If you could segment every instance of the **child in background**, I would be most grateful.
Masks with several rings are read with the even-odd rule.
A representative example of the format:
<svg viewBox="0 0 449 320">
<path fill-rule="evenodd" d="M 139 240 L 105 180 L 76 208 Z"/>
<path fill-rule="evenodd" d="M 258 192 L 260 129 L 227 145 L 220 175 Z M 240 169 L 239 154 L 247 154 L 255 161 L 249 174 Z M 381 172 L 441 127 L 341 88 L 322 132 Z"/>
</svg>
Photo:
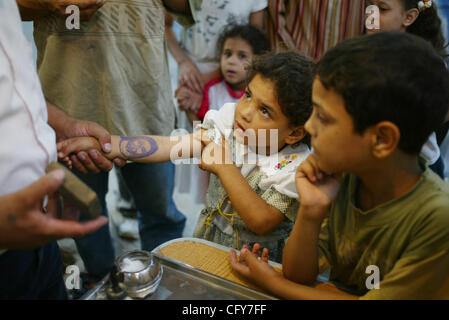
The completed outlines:
<svg viewBox="0 0 449 320">
<path fill-rule="evenodd" d="M 438 10 L 435 1 L 409 0 L 393 0 L 389 1 L 375 0 L 366 0 L 365 6 L 376 5 L 379 9 L 380 29 L 366 30 L 367 34 L 383 31 L 394 31 L 407 32 L 423 38 L 431 43 L 437 52 L 446 60 L 447 54 L 446 49 L 447 45 L 442 28 L 442 22 L 438 14 Z"/>
<path fill-rule="evenodd" d="M 329 51 L 319 63 L 312 93 L 313 112 L 305 127 L 310 134 L 313 153 L 300 166 L 296 175 L 296 183 L 301 202 L 295 225 L 285 247 L 282 261 L 283 277 L 267 264 L 268 254 L 264 249 L 261 261 L 247 249 L 242 250 L 239 263 L 235 252 L 231 252 L 231 264 L 237 272 L 278 296 L 293 299 L 449 299 L 449 188 L 418 156 L 422 146 L 431 132 L 441 124 L 448 110 L 449 92 L 449 75 L 442 59 L 426 41 L 407 33 L 384 32 L 345 41 Z M 330 281 L 335 281 L 352 290 L 355 294 L 332 292 L 310 287 L 318 273 L 330 268 Z M 256 246 L 253 253 L 258 253 L 260 247 Z"/>
<path fill-rule="evenodd" d="M 265 35 L 258 29 L 250 25 L 240 26 L 231 26 L 223 31 L 218 40 L 217 45 L 217 51 L 219 54 L 221 77 L 213 79 L 206 84 L 201 104 L 196 113 L 190 110 L 186 111 L 191 121 L 203 121 L 205 114 L 210 110 L 218 110 L 226 103 L 236 103 L 243 95 L 245 91 L 247 77 L 247 73 L 246 69 L 251 62 L 254 55 L 259 55 L 269 51 L 268 41 Z M 181 87 L 177 94 L 181 96 L 183 91 L 189 91 L 189 95 L 202 95 L 194 91 L 190 92 L 187 87 Z"/>
<path fill-rule="evenodd" d="M 210 110 L 206 115 L 204 121 L 194 133 L 183 137 L 166 137 L 154 136 L 126 137 L 112 136 L 112 152 L 105 156 L 112 157 L 118 156 L 124 159 L 139 162 L 161 162 L 174 160 L 180 157 L 192 157 L 201 156 L 200 168 L 211 172 L 206 205 L 200 215 L 194 236 L 239 249 L 242 245 L 260 242 L 274 254 L 273 259 L 280 262 L 285 241 L 292 229 L 299 204 L 294 179 L 294 171 L 309 154 L 308 139 L 304 129 L 304 124 L 311 114 L 311 94 L 314 65 L 312 61 L 297 53 L 286 52 L 275 55 L 265 55 L 254 59 L 249 71 L 249 83 L 244 95 L 237 104 L 232 103 L 226 104 L 219 110 Z M 97 139 L 77 138 L 58 143 L 58 157 L 71 165 L 66 155 L 86 149 L 99 148 Z"/>
<path fill-rule="evenodd" d="M 380 29 L 367 30 L 367 34 L 383 31 L 394 31 L 407 32 L 418 36 L 430 42 L 444 60 L 448 57 L 446 50 L 447 44 L 442 29 L 442 23 L 440 19 L 435 1 L 407 0 L 393 0 L 389 1 L 375 0 L 366 0 L 366 6 L 375 5 L 379 8 L 380 15 L 379 17 Z M 427 161 L 431 169 L 435 171 L 440 177 L 444 178 L 444 163 L 440 154 L 440 150 L 435 132 L 433 132 L 423 147 L 421 154 Z"/>
</svg>

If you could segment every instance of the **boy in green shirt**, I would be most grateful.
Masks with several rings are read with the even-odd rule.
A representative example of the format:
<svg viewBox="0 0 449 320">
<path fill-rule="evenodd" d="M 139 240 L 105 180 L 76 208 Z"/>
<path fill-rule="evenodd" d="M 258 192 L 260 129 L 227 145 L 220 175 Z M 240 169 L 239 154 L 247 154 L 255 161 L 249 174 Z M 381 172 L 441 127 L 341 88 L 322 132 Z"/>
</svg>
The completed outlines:
<svg viewBox="0 0 449 320">
<path fill-rule="evenodd" d="M 418 158 L 419 151 L 429 135 L 443 120 L 448 111 L 449 91 L 449 76 L 443 61 L 427 42 L 410 34 L 389 32 L 348 40 L 330 50 L 319 63 L 312 95 L 314 110 L 305 127 L 312 137 L 313 154 L 297 169 L 296 184 L 301 201 L 297 219 L 283 252 L 283 276 L 268 266 L 268 252 L 264 249 L 261 259 L 256 259 L 261 246 L 255 245 L 252 251 L 243 249 L 238 260 L 235 252 L 231 252 L 231 264 L 235 271 L 279 297 L 297 299 L 449 299 L 449 187 Z M 313 284 L 318 274 L 331 268 L 330 280 L 341 283 L 353 293 L 327 291 L 307 286 Z"/>
</svg>

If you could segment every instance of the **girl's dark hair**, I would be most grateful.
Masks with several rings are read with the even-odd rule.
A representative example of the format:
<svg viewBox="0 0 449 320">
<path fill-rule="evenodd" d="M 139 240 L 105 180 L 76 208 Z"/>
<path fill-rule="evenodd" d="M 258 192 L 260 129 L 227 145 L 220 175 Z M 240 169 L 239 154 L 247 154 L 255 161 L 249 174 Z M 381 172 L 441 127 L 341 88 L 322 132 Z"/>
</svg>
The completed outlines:
<svg viewBox="0 0 449 320">
<path fill-rule="evenodd" d="M 420 11 L 419 15 L 414 23 L 405 30 L 410 33 L 421 37 L 430 42 L 444 60 L 448 59 L 448 55 L 446 51 L 447 44 L 443 34 L 442 27 L 442 23 L 440 18 L 438 14 L 438 8 L 434 0 L 431 7 L 423 11 Z M 419 0 L 402 0 L 406 11 L 414 8 L 418 8 Z"/>
<path fill-rule="evenodd" d="M 269 45 L 267 36 L 263 32 L 256 28 L 252 26 L 248 25 L 240 25 L 232 24 L 225 27 L 221 33 L 218 39 L 217 44 L 217 54 L 219 60 L 222 53 L 225 41 L 230 38 L 240 38 L 247 42 L 252 48 L 254 54 L 259 55 L 269 51 Z"/>
<path fill-rule="evenodd" d="M 253 59 L 253 61 L 248 70 L 248 84 L 258 74 L 274 83 L 276 96 L 278 102 L 284 115 L 288 118 L 291 126 L 303 126 L 312 114 L 312 89 L 315 73 L 315 65 L 312 60 L 297 52 L 293 51 L 287 51 L 280 53 L 270 53 L 262 55 Z M 308 135 L 300 142 L 309 144 L 310 138 Z"/>
</svg>

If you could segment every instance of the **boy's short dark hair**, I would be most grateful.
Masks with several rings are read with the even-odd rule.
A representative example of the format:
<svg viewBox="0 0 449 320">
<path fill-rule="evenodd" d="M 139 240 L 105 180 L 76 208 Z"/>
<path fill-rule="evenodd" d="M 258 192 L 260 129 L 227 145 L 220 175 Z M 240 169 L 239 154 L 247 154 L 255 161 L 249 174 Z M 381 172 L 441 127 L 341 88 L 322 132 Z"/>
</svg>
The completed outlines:
<svg viewBox="0 0 449 320">
<path fill-rule="evenodd" d="M 343 97 L 346 109 L 353 119 L 355 130 L 360 135 L 369 127 L 383 121 L 389 121 L 395 124 L 400 131 L 399 149 L 409 154 L 418 154 L 431 133 L 436 130 L 443 121 L 448 110 L 449 102 L 449 76 L 442 58 L 432 47 L 429 43 L 419 37 L 403 32 L 383 32 L 367 36 L 346 40 L 327 52 L 317 66 L 317 75 L 326 89 L 334 89 Z"/>
<path fill-rule="evenodd" d="M 305 124 L 312 112 L 312 87 L 314 79 L 314 71 L 315 65 L 312 60 L 297 52 L 293 51 L 287 51 L 280 53 L 269 53 L 255 58 L 249 67 L 248 80 L 248 84 L 258 74 L 274 83 L 278 102 L 284 115 L 289 119 L 290 125 L 295 126 L 300 126 Z M 309 136 L 301 142 L 308 142 Z"/>
<path fill-rule="evenodd" d="M 259 55 L 269 51 L 269 45 L 267 36 L 261 31 L 255 27 L 250 25 L 246 25 L 230 24 L 225 27 L 222 31 L 217 41 L 217 49 L 218 59 L 221 56 L 223 49 L 225 41 L 230 38 L 240 38 L 247 42 L 251 47 L 253 51 L 254 55 Z"/>
</svg>

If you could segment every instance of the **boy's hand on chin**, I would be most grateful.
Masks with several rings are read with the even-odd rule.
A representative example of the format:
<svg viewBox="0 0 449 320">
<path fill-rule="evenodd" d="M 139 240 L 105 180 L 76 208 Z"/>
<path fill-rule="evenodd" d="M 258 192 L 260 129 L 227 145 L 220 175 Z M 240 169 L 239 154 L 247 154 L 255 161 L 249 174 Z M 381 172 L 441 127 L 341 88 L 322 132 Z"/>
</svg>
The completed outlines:
<svg viewBox="0 0 449 320">
<path fill-rule="evenodd" d="M 296 174 L 296 187 L 299 195 L 301 206 L 305 206 L 311 208 L 317 208 L 328 207 L 335 198 L 336 197 L 341 185 L 341 174 L 334 174 L 330 175 L 323 172 L 319 167 L 315 157 L 312 153 L 298 168 Z"/>
</svg>

